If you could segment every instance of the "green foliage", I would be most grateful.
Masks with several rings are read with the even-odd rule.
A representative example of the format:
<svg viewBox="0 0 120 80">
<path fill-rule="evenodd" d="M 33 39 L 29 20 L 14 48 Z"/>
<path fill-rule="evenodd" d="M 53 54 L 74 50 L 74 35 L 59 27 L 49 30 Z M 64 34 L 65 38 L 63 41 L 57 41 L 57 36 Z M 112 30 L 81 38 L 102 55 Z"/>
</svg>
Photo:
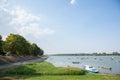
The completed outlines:
<svg viewBox="0 0 120 80">
<path fill-rule="evenodd" d="M 53 66 L 51 63 L 45 62 L 41 62 L 43 63 L 35 63 L 29 64 L 22 66 L 20 66 L 6 72 L 4 76 L 0 78 L 2 80 L 19 80 L 17 79 L 22 80 L 118 80 L 120 79 L 120 75 L 101 74 L 96 74 L 86 73 L 86 74 L 81 76 L 81 75 L 74 74 L 73 72 L 77 72 L 72 70 L 76 69 L 79 71 L 80 70 L 81 72 L 81 70 L 77 68 L 73 68 L 73 69 L 70 67 L 69 68 L 59 67 L 58 68 Z M 73 74 L 69 75 L 71 74 L 66 75 L 64 70 L 66 70 L 67 69 Z M 63 73 L 61 74 L 59 76 L 59 73 Z M 83 69 L 82 71 L 84 71 Z M 56 75 L 55 73 L 56 71 Z M 49 72 L 49 76 L 48 74 Z M 54 76 L 53 74 L 54 72 Z M 45 75 L 42 75 L 43 74 Z"/>
<path fill-rule="evenodd" d="M 29 53 L 29 49 L 30 43 L 23 37 L 17 34 L 10 34 L 6 39 L 6 40 L 3 47 L 5 52 L 9 52 L 16 55 L 21 55 L 22 54 L 27 55 Z"/>
<path fill-rule="evenodd" d="M 12 70 L 6 72 L 6 74 L 17 74 L 21 75 L 30 74 L 34 74 L 35 72 L 35 70 L 30 68 L 26 66 L 20 66 L 16 68 L 15 68 Z"/>
<path fill-rule="evenodd" d="M 30 74 L 28 75 L 32 74 L 36 75 L 34 74 L 47 75 L 84 75 L 85 73 L 85 71 L 79 68 L 67 67 L 56 67 L 51 64 L 52 63 L 44 62 L 40 62 L 42 63 L 37 63 L 29 64 L 22 66 L 16 68 L 9 71 L 7 71 L 6 75 L 8 73 L 13 74 L 17 74 L 15 73 L 20 74 L 21 74 L 25 72 L 26 73 L 28 74 L 26 75 Z M 33 72 L 28 72 L 31 71 L 31 68 Z"/>
<path fill-rule="evenodd" d="M 1 34 L 0 36 L 0 53 L 4 52 L 3 51 L 3 47 L 2 49 L 3 42 Z"/>
<path fill-rule="evenodd" d="M 113 55 L 118 55 L 120 53 L 116 52 L 112 52 Z"/>
<path fill-rule="evenodd" d="M 0 53 L 2 50 L 2 36 L 0 34 Z"/>
<path fill-rule="evenodd" d="M 106 74 L 108 75 L 102 74 L 91 74 L 89 73 L 85 75 L 80 76 L 82 75 L 51 75 L 53 76 L 49 75 L 43 75 L 45 76 L 39 75 L 26 75 L 28 74 L 24 75 L 15 75 L 5 76 L 1 78 L 0 79 L 3 80 L 120 80 L 120 75 L 114 75 Z"/>
<path fill-rule="evenodd" d="M 6 39 L 3 44 L 3 50 L 6 54 L 8 52 L 12 54 L 13 55 L 36 55 L 34 56 L 39 55 L 43 55 L 43 50 L 39 48 L 36 44 L 32 44 L 32 46 L 23 36 L 16 34 L 10 34 Z"/>
<path fill-rule="evenodd" d="M 32 54 L 36 56 L 37 55 L 43 55 L 43 50 L 38 47 L 34 42 L 30 47 L 29 51 L 30 49 L 30 54 Z"/>
</svg>

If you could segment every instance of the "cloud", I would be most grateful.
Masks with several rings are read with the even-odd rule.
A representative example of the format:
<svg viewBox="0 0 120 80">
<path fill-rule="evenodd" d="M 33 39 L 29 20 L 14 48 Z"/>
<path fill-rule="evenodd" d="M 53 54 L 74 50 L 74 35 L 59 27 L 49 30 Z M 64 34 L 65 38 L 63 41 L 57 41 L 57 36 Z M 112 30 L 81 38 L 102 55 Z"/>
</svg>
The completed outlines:
<svg viewBox="0 0 120 80">
<path fill-rule="evenodd" d="M 4 0 L 0 0 L 0 10 L 4 8 L 6 6 L 4 5 L 6 1 Z"/>
<path fill-rule="evenodd" d="M 19 7 L 18 7 L 14 10 L 13 10 L 10 12 L 13 17 L 10 23 L 10 24 L 15 25 L 25 25 L 33 22 L 34 23 L 40 20 L 40 17 L 38 16 L 36 16 L 27 12 L 27 11 Z"/>
<path fill-rule="evenodd" d="M 52 34 L 56 31 L 53 30 L 48 28 L 44 28 L 44 26 L 41 26 L 40 23 L 41 19 L 40 16 L 38 16 L 29 12 L 26 10 L 20 7 L 18 7 L 10 9 L 10 7 L 8 10 L 8 6 L 6 9 L 5 5 L 6 5 L 4 1 L 2 3 L 2 0 L 0 0 L 0 13 L 3 13 L 1 14 L 0 15 L 0 19 L 1 19 L 0 23 L 3 24 L 8 24 L 6 25 L 1 26 L 2 28 L 4 27 L 5 29 L 5 27 L 9 28 L 13 28 L 15 30 L 13 31 L 9 31 L 8 29 L 9 33 L 14 32 L 15 32 L 22 35 L 27 37 L 27 36 L 31 35 L 31 37 L 39 38 L 39 37 L 47 35 Z"/>
<path fill-rule="evenodd" d="M 3 11 L 8 12 L 8 9 L 5 8 L 8 6 L 7 0 L 0 0 L 0 11 Z"/>
<path fill-rule="evenodd" d="M 53 32 L 55 31 L 47 28 L 42 28 L 38 26 L 40 25 L 36 24 L 29 24 L 29 26 L 22 26 L 18 31 L 17 27 L 16 29 L 21 35 L 26 36 L 31 35 L 35 37 L 35 38 L 39 38 L 46 35 L 51 34 L 55 33 Z"/>
<path fill-rule="evenodd" d="M 76 2 L 76 0 L 71 0 L 70 3 L 70 4 L 74 5 Z"/>
</svg>

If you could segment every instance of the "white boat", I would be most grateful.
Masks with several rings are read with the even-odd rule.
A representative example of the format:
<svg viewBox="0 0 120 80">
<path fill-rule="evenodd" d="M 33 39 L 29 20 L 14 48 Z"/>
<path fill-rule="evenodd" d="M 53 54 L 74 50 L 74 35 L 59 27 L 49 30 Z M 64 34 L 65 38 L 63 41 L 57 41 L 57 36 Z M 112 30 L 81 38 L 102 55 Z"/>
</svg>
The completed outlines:
<svg viewBox="0 0 120 80">
<path fill-rule="evenodd" d="M 86 70 L 89 72 L 98 73 L 99 71 L 94 67 L 89 65 L 85 65 L 84 68 Z"/>
</svg>

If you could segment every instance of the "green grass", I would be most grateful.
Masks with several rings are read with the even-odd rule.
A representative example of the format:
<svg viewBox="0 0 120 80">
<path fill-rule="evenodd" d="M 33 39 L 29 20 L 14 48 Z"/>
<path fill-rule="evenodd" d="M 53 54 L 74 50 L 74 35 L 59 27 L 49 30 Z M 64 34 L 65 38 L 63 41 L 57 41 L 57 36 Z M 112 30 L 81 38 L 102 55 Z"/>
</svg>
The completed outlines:
<svg viewBox="0 0 120 80">
<path fill-rule="evenodd" d="M 116 76 L 111 75 L 113 76 L 106 76 L 91 74 L 87 74 L 85 75 L 68 75 L 64 76 L 66 75 L 62 76 L 40 76 L 42 77 L 38 76 L 34 76 L 29 78 L 24 79 L 27 80 L 119 80 L 120 78 L 120 77 Z"/>
<path fill-rule="evenodd" d="M 118 80 L 120 79 L 120 75 L 101 74 L 97 74 L 87 73 L 85 75 L 85 71 L 81 69 L 72 67 L 56 67 L 50 63 L 46 62 L 40 62 L 42 63 L 37 63 L 29 64 L 22 66 L 17 67 L 8 71 L 4 73 L 5 75 L 1 77 L 0 76 L 0 80 Z"/>
<path fill-rule="evenodd" d="M 110 75 L 106 74 L 108 75 L 103 74 L 105 75 L 98 74 L 94 74 L 88 73 L 85 75 L 26 75 L 28 74 L 24 75 L 11 75 L 2 77 L 2 79 L 0 77 L 0 80 L 4 80 L 4 79 L 9 80 L 120 80 L 120 76 L 118 75 Z"/>
<path fill-rule="evenodd" d="M 6 72 L 4 73 L 6 74 L 21 75 L 25 75 L 25 74 L 29 75 L 33 74 L 31 75 L 84 75 L 85 73 L 85 71 L 79 68 L 69 67 L 56 67 L 50 63 L 46 62 L 43 62 L 39 63 L 35 63 L 29 64 L 22 66 L 17 67 Z"/>
</svg>

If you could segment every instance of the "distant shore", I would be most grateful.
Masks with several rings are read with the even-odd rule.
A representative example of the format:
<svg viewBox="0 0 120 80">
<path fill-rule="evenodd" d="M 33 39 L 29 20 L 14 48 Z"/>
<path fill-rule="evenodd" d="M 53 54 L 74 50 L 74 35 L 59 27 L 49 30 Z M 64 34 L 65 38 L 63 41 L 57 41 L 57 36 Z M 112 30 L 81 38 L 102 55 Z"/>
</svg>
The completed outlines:
<svg viewBox="0 0 120 80">
<path fill-rule="evenodd" d="M 91 54 L 85 53 L 62 53 L 60 54 L 51 54 L 48 56 L 120 56 L 120 54 L 104 54 L 92 53 Z"/>
</svg>

